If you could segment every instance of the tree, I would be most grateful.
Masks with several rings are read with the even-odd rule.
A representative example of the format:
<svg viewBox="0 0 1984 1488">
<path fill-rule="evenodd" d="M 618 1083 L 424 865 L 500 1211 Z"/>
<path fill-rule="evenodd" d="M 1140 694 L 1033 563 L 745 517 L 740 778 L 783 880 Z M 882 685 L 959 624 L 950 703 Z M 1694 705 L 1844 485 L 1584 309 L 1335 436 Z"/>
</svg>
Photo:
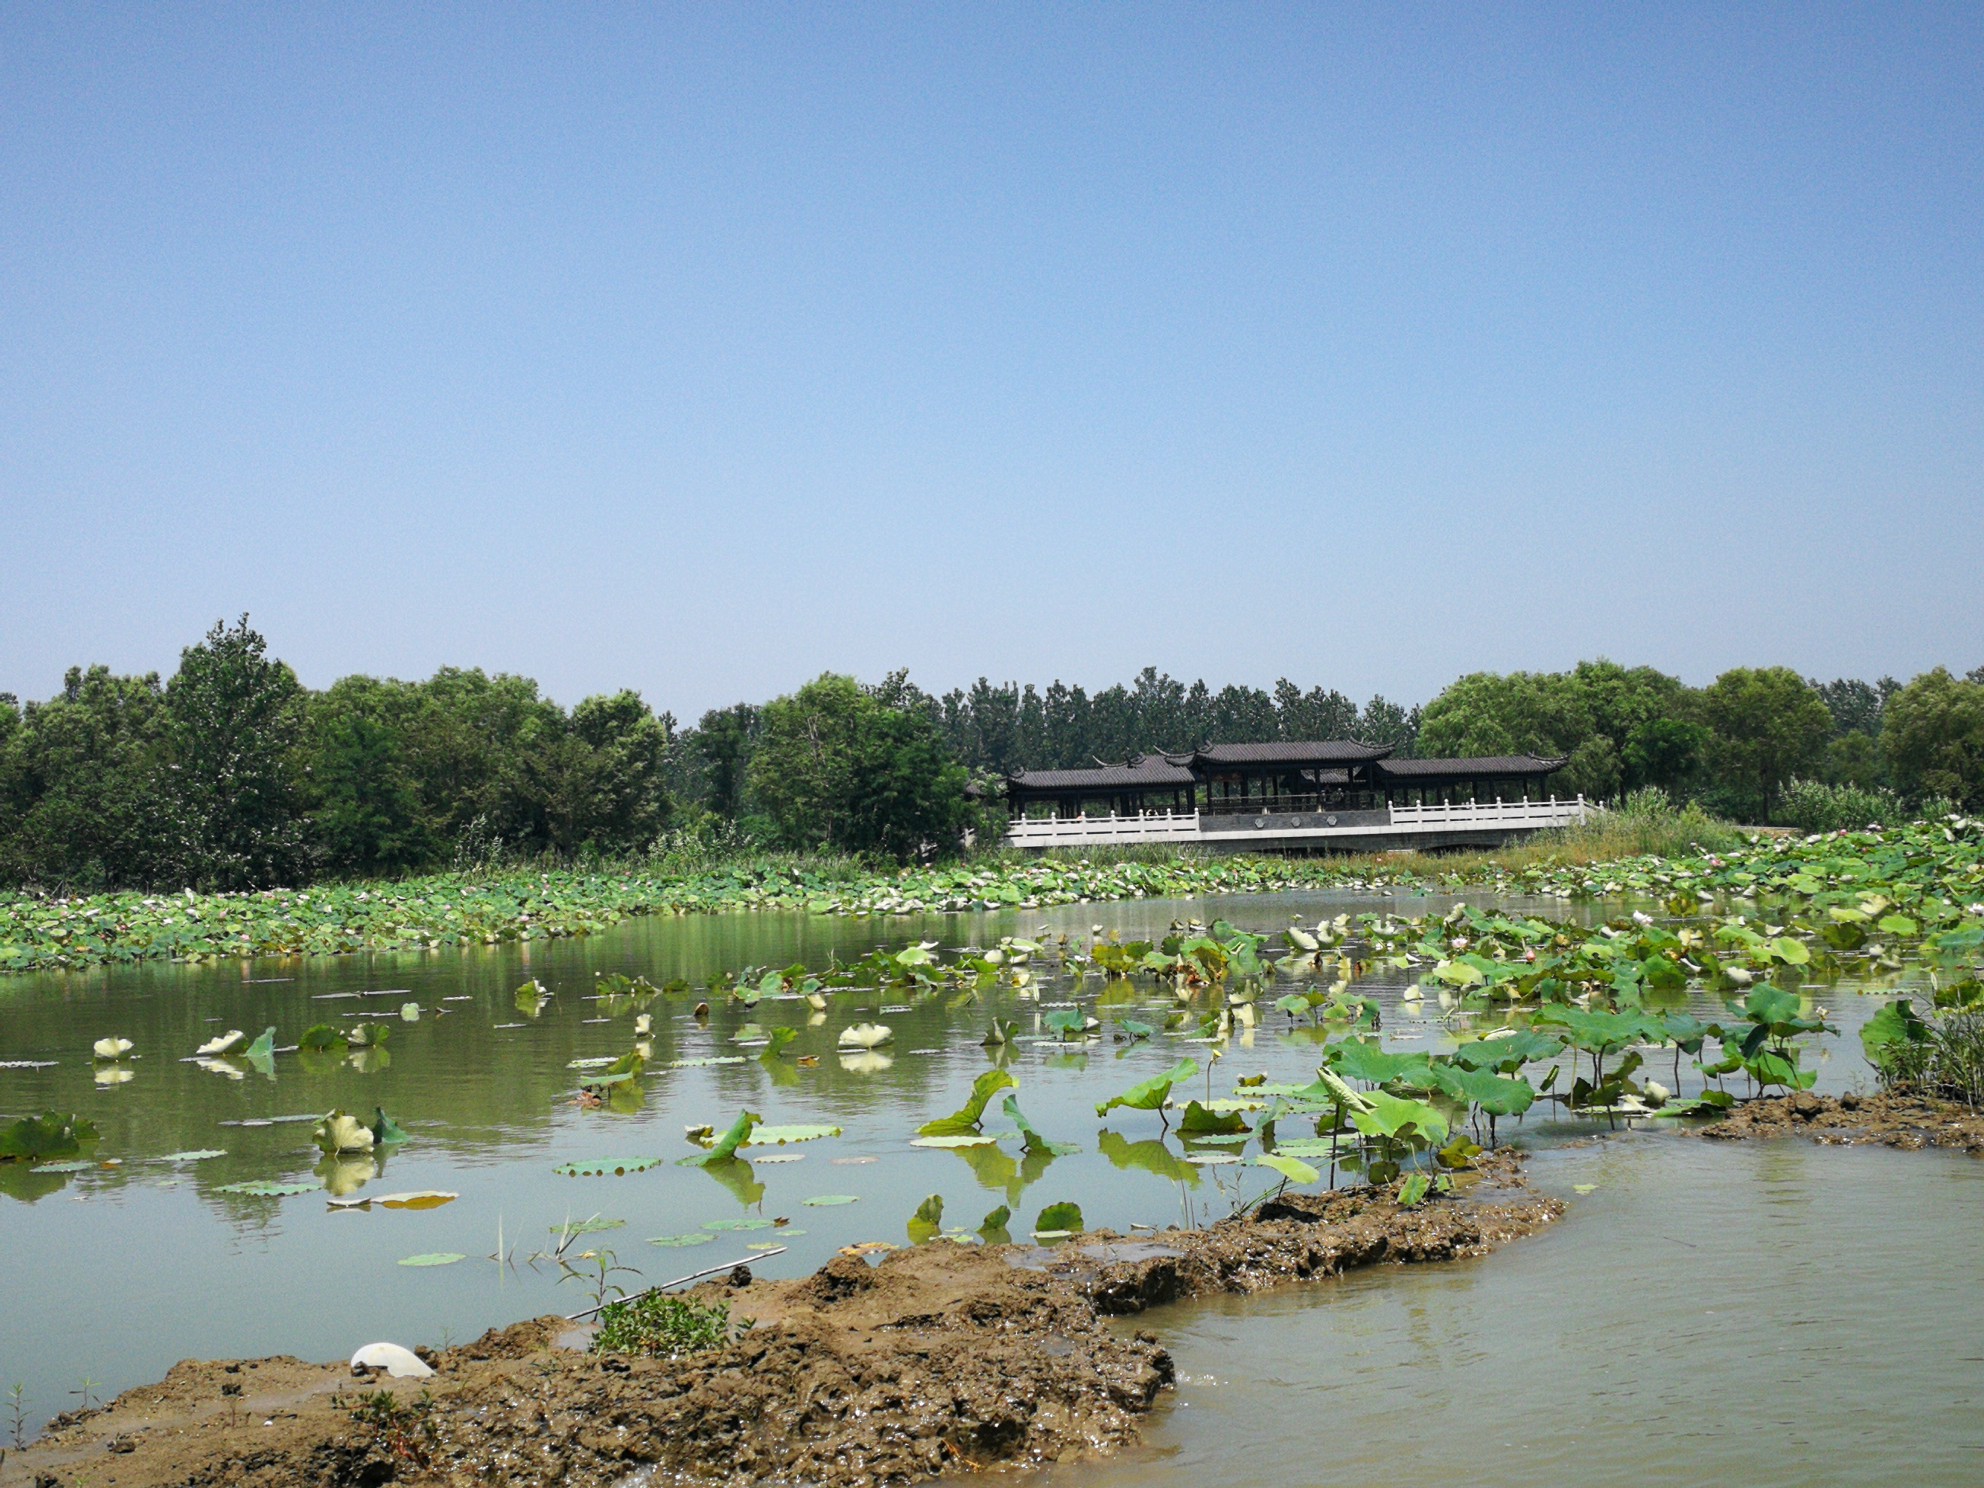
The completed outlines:
<svg viewBox="0 0 1984 1488">
<path fill-rule="evenodd" d="M 175 865 L 187 881 L 222 890 L 260 887 L 300 879 L 306 867 L 300 797 L 293 769 L 302 726 L 302 690 L 289 666 L 266 657 L 266 640 L 249 626 L 246 614 L 231 628 L 217 621 L 200 644 L 186 649 L 165 693 L 172 771 L 171 806 Z"/>
<path fill-rule="evenodd" d="M 1759 792 L 1765 824 L 1769 822 L 1773 801 L 1780 787 L 1816 758 L 1832 732 L 1832 718 L 1819 694 L 1790 668 L 1735 668 L 1719 676 L 1702 694 L 1703 715 L 1714 735 L 1713 751 L 1723 771 L 1748 783 Z"/>
<path fill-rule="evenodd" d="M 437 854 L 439 845 L 421 810 L 419 794 L 407 765 L 405 741 L 393 718 L 388 693 L 370 678 L 348 678 L 311 701 L 305 789 L 312 856 L 320 869 L 339 876 L 375 876 L 410 871 L 428 864 Z"/>
<path fill-rule="evenodd" d="M 157 675 L 118 677 L 102 666 L 69 669 L 58 697 L 17 710 L 11 698 L 0 710 L 0 882 L 88 890 L 151 886 L 162 878 L 169 827 L 166 721 L 163 690 Z"/>
<path fill-rule="evenodd" d="M 686 749 L 700 766 L 705 783 L 705 804 L 716 813 L 733 818 L 741 813 L 747 769 L 755 748 L 760 725 L 760 711 L 755 705 L 739 703 L 727 708 L 707 711 L 686 740 Z"/>
<path fill-rule="evenodd" d="M 748 769 L 748 797 L 771 819 L 788 847 L 880 852 L 906 859 L 928 844 L 947 850 L 970 820 L 965 771 L 946 747 L 929 712 L 890 708 L 849 677 L 827 674 L 762 709 L 759 743 Z"/>
<path fill-rule="evenodd" d="M 1908 796 L 1942 795 L 1957 801 L 1967 810 L 1984 810 L 1984 681 L 1955 679 L 1947 670 L 1939 667 L 1914 679 L 1888 702 L 1881 746 L 1897 787 Z"/>
</svg>

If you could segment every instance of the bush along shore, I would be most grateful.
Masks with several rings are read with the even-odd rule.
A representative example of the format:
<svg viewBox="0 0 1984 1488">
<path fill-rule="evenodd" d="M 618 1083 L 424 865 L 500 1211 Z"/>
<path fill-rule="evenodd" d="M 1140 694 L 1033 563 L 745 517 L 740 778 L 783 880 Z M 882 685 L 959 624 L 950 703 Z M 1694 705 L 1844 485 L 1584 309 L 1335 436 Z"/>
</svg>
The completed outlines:
<svg viewBox="0 0 1984 1488">
<path fill-rule="evenodd" d="M 1628 897 L 1697 903 L 1729 897 L 1822 901 L 1858 890 L 1876 891 L 1928 931 L 1984 913 L 1984 823 L 1953 816 L 1942 821 L 1793 838 L 1697 832 L 1732 845 L 1608 857 L 1606 850 L 1660 836 L 1617 821 L 1467 858 L 1288 858 L 1183 854 L 1023 858 L 1001 855 L 953 866 L 872 871 L 845 860 L 762 859 L 694 872 L 537 869 L 221 894 L 0 895 L 0 971 L 45 971 L 127 963 L 431 949 L 588 935 L 637 915 L 715 913 L 765 909 L 859 916 L 1044 908 L 1081 902 L 1324 889 L 1437 892 L 1463 889 L 1569 898 Z"/>
</svg>

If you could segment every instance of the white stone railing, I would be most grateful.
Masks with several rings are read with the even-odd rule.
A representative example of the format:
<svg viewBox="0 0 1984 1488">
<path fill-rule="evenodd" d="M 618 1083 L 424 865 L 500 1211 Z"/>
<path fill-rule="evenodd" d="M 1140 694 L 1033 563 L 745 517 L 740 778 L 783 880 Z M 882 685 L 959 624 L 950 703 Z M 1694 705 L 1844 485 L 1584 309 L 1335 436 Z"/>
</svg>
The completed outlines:
<svg viewBox="0 0 1984 1488">
<path fill-rule="evenodd" d="M 1129 815 L 1083 815 L 1072 818 L 1014 819 L 1008 826 L 1007 843 L 1016 847 L 1041 847 L 1096 843 L 1121 843 L 1194 840 L 1200 836 L 1198 812 L 1154 812 Z"/>
<path fill-rule="evenodd" d="M 1337 836 L 1352 839 L 1393 831 L 1429 831 L 1443 828 L 1496 827 L 1544 828 L 1580 824 L 1596 806 L 1579 797 L 1530 801 L 1495 801 L 1389 807 L 1389 826 L 1372 821 L 1367 813 L 1363 820 L 1339 826 L 1329 825 L 1323 813 L 1302 812 L 1299 828 L 1293 821 L 1250 836 L 1290 840 Z M 1008 845 L 1021 848 L 1207 840 L 1227 842 L 1237 819 L 1221 816 L 1203 825 L 1199 812 L 1150 812 L 1135 814 L 1084 815 L 1071 818 L 1014 819 L 1005 834 Z"/>
<path fill-rule="evenodd" d="M 1590 809 L 1581 793 L 1574 799 L 1551 799 L 1530 801 L 1493 801 L 1419 805 L 1394 805 L 1389 809 L 1393 826 L 1452 826 L 1485 825 L 1560 826 L 1584 822 Z"/>
</svg>

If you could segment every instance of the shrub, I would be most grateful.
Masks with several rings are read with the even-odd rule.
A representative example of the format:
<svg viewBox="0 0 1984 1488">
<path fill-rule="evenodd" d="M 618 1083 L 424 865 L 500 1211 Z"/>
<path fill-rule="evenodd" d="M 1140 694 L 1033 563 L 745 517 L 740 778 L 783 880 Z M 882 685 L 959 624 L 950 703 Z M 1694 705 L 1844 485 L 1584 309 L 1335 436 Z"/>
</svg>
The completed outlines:
<svg viewBox="0 0 1984 1488">
<path fill-rule="evenodd" d="M 656 1357 L 669 1357 L 706 1351 L 728 1343 L 733 1331 L 726 1303 L 703 1303 L 691 1298 L 652 1292 L 627 1300 L 610 1303 L 600 1311 L 598 1330 L 591 1346 L 594 1353 L 625 1353 Z M 750 1327 L 748 1320 L 735 1330 L 740 1333 Z"/>
<path fill-rule="evenodd" d="M 1807 833 L 1863 828 L 1873 824 L 1892 825 L 1912 819 L 1915 814 L 1907 810 L 1898 796 L 1885 788 L 1826 783 L 1804 779 L 1794 781 L 1784 790 L 1778 810 L 1779 822 Z"/>
</svg>

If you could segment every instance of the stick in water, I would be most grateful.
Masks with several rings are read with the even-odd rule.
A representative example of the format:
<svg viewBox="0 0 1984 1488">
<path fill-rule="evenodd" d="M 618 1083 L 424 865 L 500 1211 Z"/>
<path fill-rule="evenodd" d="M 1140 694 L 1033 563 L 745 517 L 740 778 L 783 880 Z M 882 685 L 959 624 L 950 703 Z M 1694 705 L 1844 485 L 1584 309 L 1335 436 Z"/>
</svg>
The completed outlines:
<svg viewBox="0 0 1984 1488">
<path fill-rule="evenodd" d="M 703 1269 L 665 1283 L 654 1286 L 626 1297 L 613 1299 L 614 1302 L 634 1302 L 644 1297 L 711 1276 L 732 1271 L 742 1267 L 786 1253 L 790 1247 L 781 1246 L 735 1261 Z M 607 1302 L 568 1316 L 567 1321 L 581 1321 L 591 1317 L 613 1302 Z"/>
</svg>

